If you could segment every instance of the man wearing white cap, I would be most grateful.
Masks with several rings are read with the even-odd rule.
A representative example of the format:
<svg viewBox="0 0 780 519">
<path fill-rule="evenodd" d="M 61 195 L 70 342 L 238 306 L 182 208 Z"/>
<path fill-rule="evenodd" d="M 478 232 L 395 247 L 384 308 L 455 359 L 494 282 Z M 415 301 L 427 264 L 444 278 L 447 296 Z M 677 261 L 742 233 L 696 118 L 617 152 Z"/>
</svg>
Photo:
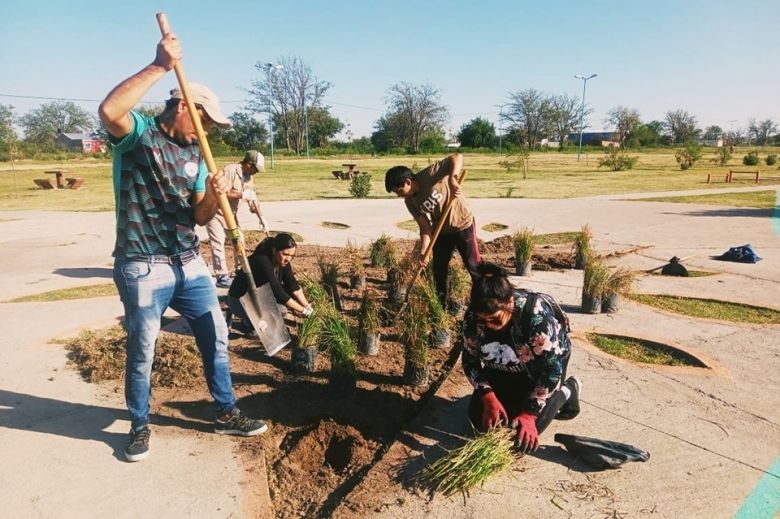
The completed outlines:
<svg viewBox="0 0 780 519">
<path fill-rule="evenodd" d="M 264 432 L 268 428 L 264 422 L 247 418 L 238 410 L 232 384 L 227 347 L 228 330 L 208 268 L 199 254 L 199 241 L 194 229 L 196 224 L 205 225 L 216 214 L 218 197 L 223 191 L 221 172 L 208 172 L 197 139 L 197 134 L 188 109 L 178 88 L 173 90 L 163 112 L 156 119 L 131 111 L 152 86 L 169 72 L 181 58 L 181 47 L 174 33 L 167 33 L 160 42 L 153 62 L 115 87 L 100 105 L 99 115 L 109 134 L 113 152 L 113 182 L 116 206 L 116 235 L 113 276 L 125 311 L 126 348 L 125 397 L 131 420 L 129 440 L 124 452 L 126 461 L 140 461 L 148 456 L 150 435 L 149 425 L 152 363 L 163 312 L 170 306 L 187 319 L 202 357 L 207 386 L 214 400 L 216 416 L 214 429 L 217 433 L 250 436 Z M 190 92 L 205 132 L 215 125 L 228 127 L 230 123 L 221 111 L 217 96 L 205 86 L 190 83 Z"/>
<path fill-rule="evenodd" d="M 266 222 L 259 209 L 252 176 L 259 171 L 264 171 L 264 156 L 256 150 L 248 150 L 240 163 L 227 164 L 222 170 L 223 183 L 226 187 L 226 194 L 234 217 L 238 222 L 237 213 L 241 199 L 246 200 L 251 211 L 257 214 L 259 218 L 261 231 L 265 231 L 267 227 Z M 216 286 L 222 288 L 229 288 L 232 281 L 225 257 L 226 222 L 222 211 L 218 208 L 216 214 L 205 226 L 208 233 L 212 256 L 212 265 L 216 279 Z"/>
</svg>

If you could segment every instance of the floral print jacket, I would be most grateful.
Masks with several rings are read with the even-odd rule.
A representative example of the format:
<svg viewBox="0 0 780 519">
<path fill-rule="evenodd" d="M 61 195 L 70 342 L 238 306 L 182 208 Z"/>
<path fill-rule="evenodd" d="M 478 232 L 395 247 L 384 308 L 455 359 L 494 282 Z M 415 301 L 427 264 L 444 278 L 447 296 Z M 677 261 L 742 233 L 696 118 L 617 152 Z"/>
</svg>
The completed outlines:
<svg viewBox="0 0 780 519">
<path fill-rule="evenodd" d="M 485 375 L 485 370 L 497 370 L 517 373 L 530 379 L 534 385 L 528 408 L 529 412 L 537 414 L 542 410 L 550 393 L 558 387 L 562 374 L 564 361 L 570 355 L 571 343 L 568 336 L 568 320 L 553 299 L 549 295 L 517 290 L 514 294 L 515 304 L 509 330 L 498 332 L 489 329 L 477 320 L 475 314 L 470 311 L 464 317 L 462 363 L 465 374 L 475 389 L 489 389 L 490 385 Z"/>
</svg>

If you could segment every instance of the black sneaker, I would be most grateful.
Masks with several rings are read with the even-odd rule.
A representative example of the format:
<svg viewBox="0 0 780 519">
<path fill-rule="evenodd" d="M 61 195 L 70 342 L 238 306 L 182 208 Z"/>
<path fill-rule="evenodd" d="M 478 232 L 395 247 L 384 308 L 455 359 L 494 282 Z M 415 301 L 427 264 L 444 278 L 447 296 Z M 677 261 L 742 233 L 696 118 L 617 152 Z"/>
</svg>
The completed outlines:
<svg viewBox="0 0 780 519">
<path fill-rule="evenodd" d="M 267 424 L 260 420 L 251 419 L 245 416 L 235 407 L 224 420 L 218 417 L 215 421 L 214 429 L 217 434 L 224 434 L 244 436 L 254 436 L 265 432 L 268 428 Z"/>
<path fill-rule="evenodd" d="M 125 459 L 129 462 L 135 462 L 143 460 L 148 456 L 149 452 L 150 430 L 147 424 L 136 429 L 131 429 L 129 436 L 129 440 L 124 452 Z"/>
<path fill-rule="evenodd" d="M 562 384 L 567 387 L 571 392 L 569 399 L 566 402 L 560 409 L 556 416 L 556 419 L 563 420 L 570 420 L 576 417 L 580 413 L 579 398 L 582 386 L 580 380 L 575 376 L 571 376 Z"/>
</svg>

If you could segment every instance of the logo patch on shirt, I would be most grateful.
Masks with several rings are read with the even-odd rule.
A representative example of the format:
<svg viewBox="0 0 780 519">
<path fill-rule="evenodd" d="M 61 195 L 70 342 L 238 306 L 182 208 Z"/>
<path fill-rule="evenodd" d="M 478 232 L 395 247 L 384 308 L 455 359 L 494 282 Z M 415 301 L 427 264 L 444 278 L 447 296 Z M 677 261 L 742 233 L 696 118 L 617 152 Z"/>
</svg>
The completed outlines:
<svg viewBox="0 0 780 519">
<path fill-rule="evenodd" d="M 185 174 L 189 177 L 194 177 L 197 175 L 198 171 L 198 166 L 196 163 L 192 162 L 189 162 L 185 163 L 184 168 Z"/>
</svg>

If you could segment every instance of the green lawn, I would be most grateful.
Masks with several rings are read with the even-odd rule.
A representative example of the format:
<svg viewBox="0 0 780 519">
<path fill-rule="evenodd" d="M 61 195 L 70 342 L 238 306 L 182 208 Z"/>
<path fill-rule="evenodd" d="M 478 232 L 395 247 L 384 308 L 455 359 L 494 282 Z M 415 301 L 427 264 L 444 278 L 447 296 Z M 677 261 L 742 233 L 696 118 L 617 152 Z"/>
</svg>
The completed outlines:
<svg viewBox="0 0 780 519">
<path fill-rule="evenodd" d="M 709 151 L 698 165 L 688 171 L 680 171 L 674 157 L 674 149 L 633 153 L 640 158 L 634 171 L 613 172 L 596 168 L 600 153 L 584 154 L 579 164 L 574 153 L 536 152 L 531 155 L 528 178 L 523 180 L 519 171 L 507 172 L 497 164 L 506 157 L 502 154 L 465 154 L 465 165 L 469 173 L 463 190 L 472 198 L 497 198 L 503 196 L 509 187 L 513 188 L 513 197 L 536 198 L 562 198 L 606 194 L 731 187 L 735 184 L 705 184 L 707 173 L 720 172 L 724 169 L 709 164 L 706 159 L 715 153 Z M 0 162 L 0 210 L 38 209 L 42 210 L 101 211 L 113 210 L 113 199 L 110 160 L 81 159 L 52 162 L 20 161 L 13 164 Z M 417 155 L 388 157 L 350 156 L 319 158 L 277 158 L 275 170 L 270 169 L 257 175 L 256 183 L 260 200 L 291 200 L 337 198 L 351 198 L 348 190 L 350 181 L 334 179 L 331 171 L 341 169 L 345 161 L 356 162 L 358 170 L 371 173 L 371 197 L 394 197 L 384 191 L 384 172 L 393 165 L 405 165 L 417 170 L 442 157 Z M 78 190 L 38 190 L 32 179 L 53 177 L 43 172 L 48 169 L 67 169 L 69 175 L 85 178 L 84 188 Z M 217 158 L 217 167 L 237 161 L 240 157 Z M 727 168 L 737 168 L 735 158 Z M 735 152 L 735 157 L 741 157 L 745 150 Z"/>
<path fill-rule="evenodd" d="M 8 301 L 12 303 L 33 302 L 46 302 L 81 299 L 117 295 L 117 289 L 113 283 L 105 283 L 103 284 L 89 285 L 65 289 L 61 289 L 21 297 Z"/>
<path fill-rule="evenodd" d="M 760 191 L 737 193 L 724 193 L 701 195 L 666 197 L 644 198 L 641 201 L 652 201 L 682 203 L 688 203 L 742 207 L 749 207 L 770 209 L 776 207 L 777 203 L 777 190 L 769 190 L 767 191 Z"/>
<path fill-rule="evenodd" d="M 627 297 L 633 300 L 662 310 L 697 318 L 717 319 L 721 320 L 754 324 L 780 324 L 780 311 L 774 309 L 724 301 L 667 295 L 631 294 Z"/>
</svg>

